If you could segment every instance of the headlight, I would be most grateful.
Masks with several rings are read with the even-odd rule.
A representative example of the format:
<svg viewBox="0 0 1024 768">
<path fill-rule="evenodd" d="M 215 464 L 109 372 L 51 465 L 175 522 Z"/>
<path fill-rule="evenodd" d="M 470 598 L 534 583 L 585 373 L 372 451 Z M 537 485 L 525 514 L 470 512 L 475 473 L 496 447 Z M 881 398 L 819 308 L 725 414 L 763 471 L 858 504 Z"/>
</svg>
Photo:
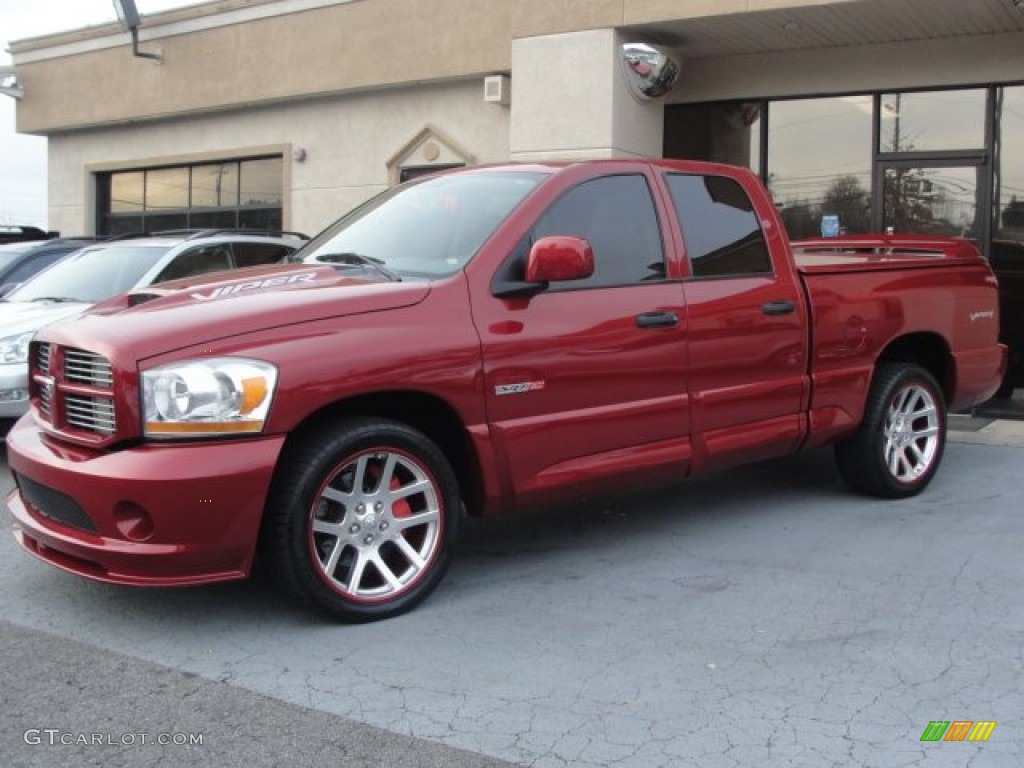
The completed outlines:
<svg viewBox="0 0 1024 768">
<path fill-rule="evenodd" d="M 149 437 L 164 438 L 181 438 L 240 433 L 258 433 L 263 429 L 276 386 L 277 370 L 273 365 L 260 361 L 238 358 L 223 357 L 181 362 L 161 366 L 142 372 L 144 433 Z"/>
<path fill-rule="evenodd" d="M 28 359 L 28 345 L 35 332 L 27 332 L 21 334 L 0 338 L 0 363 L 26 363 Z"/>
</svg>

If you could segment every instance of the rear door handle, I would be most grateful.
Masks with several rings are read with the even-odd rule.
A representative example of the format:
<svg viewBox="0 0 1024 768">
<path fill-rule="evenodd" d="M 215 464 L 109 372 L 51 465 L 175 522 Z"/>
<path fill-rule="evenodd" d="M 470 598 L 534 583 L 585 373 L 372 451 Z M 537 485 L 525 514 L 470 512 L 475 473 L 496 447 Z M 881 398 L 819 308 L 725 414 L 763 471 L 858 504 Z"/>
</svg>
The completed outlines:
<svg viewBox="0 0 1024 768">
<path fill-rule="evenodd" d="M 778 315 L 789 314 L 795 311 L 796 305 L 794 301 L 790 300 L 778 300 L 776 301 L 769 301 L 762 305 L 762 310 L 765 315 Z"/>
<path fill-rule="evenodd" d="M 635 317 L 636 325 L 640 328 L 648 328 L 669 327 L 678 325 L 679 320 L 678 313 L 671 311 L 666 311 L 662 312 L 649 312 L 640 314 Z"/>
</svg>

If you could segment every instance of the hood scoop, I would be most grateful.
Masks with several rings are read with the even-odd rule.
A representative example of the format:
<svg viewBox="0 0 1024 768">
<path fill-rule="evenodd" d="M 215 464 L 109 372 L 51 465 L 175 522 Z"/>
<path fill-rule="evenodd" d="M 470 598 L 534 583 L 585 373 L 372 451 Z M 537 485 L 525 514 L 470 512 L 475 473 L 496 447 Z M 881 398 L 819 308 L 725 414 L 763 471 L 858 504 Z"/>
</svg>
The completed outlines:
<svg viewBox="0 0 1024 768">
<path fill-rule="evenodd" d="M 128 306 L 133 307 L 161 297 L 167 294 L 154 292 L 140 292 L 136 293 L 132 293 L 127 296 Z"/>
</svg>

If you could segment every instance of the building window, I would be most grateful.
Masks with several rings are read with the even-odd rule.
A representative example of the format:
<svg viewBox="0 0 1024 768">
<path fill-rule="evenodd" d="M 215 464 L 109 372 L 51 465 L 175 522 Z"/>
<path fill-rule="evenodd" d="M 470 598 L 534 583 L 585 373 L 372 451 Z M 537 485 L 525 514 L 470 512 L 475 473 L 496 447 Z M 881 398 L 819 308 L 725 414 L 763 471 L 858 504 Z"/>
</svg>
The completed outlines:
<svg viewBox="0 0 1024 768">
<path fill-rule="evenodd" d="M 761 174 L 761 120 L 764 104 L 757 101 L 707 104 L 670 106 L 666 108 L 663 155 L 669 158 L 687 158 L 714 161 L 748 168 Z"/>
<path fill-rule="evenodd" d="M 864 233 L 870 231 L 870 203 L 872 168 L 871 148 L 873 101 L 872 96 L 848 96 L 841 97 L 772 102 L 769 107 L 767 167 L 767 184 L 792 238 L 820 237 L 823 216 L 838 216 L 840 233 Z"/>
<path fill-rule="evenodd" d="M 180 166 L 139 169 L 98 174 L 98 233 L 110 235 L 178 229 L 252 229 L 278 231 L 283 227 L 283 159 L 279 156 Z"/>
<path fill-rule="evenodd" d="M 445 163 L 447 164 L 415 166 L 405 166 L 400 169 L 399 176 L 399 183 L 403 183 L 411 180 L 442 171 L 464 167 L 464 163 Z"/>
<path fill-rule="evenodd" d="M 996 142 L 995 209 L 996 213 L 995 236 L 998 240 L 1024 242 L 1024 85 L 996 89 Z"/>
<path fill-rule="evenodd" d="M 982 89 L 883 94 L 881 98 L 879 142 L 879 153 L 927 152 L 982 149 L 985 145 L 985 123 L 986 91 Z"/>
</svg>

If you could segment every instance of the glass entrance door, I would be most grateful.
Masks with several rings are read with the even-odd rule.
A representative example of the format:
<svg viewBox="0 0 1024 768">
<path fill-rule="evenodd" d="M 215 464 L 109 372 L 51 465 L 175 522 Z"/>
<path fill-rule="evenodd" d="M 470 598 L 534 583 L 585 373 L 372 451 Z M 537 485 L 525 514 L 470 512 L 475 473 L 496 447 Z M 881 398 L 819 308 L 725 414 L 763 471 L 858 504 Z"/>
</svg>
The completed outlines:
<svg viewBox="0 0 1024 768">
<path fill-rule="evenodd" d="M 912 160 L 892 160 L 879 162 L 879 179 L 882 229 L 887 233 L 963 237 L 974 241 L 982 251 L 987 250 L 989 230 L 985 166 L 982 160 L 932 161 L 916 158 Z"/>
</svg>

